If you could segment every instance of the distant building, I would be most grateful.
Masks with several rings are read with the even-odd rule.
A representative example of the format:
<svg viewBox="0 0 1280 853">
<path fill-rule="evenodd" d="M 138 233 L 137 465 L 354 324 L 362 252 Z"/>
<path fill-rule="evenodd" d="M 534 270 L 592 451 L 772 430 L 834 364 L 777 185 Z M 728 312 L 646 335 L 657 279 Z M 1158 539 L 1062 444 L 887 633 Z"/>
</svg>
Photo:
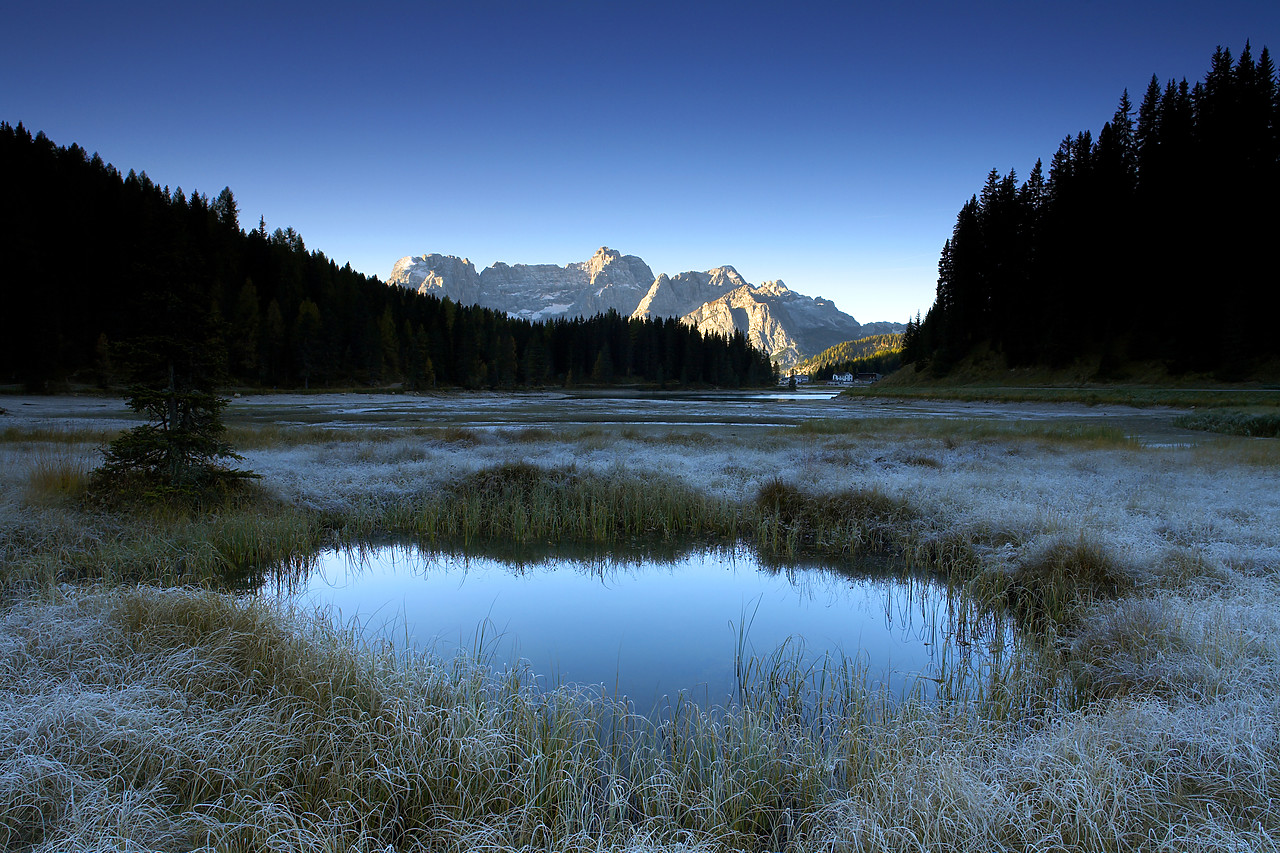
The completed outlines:
<svg viewBox="0 0 1280 853">
<path fill-rule="evenodd" d="M 881 379 L 881 374 L 874 372 L 867 373 L 858 373 L 854 381 L 868 384 L 875 383 Z"/>
<path fill-rule="evenodd" d="M 833 374 L 831 381 L 837 384 L 852 384 L 854 380 L 854 377 L 852 373 L 841 373 L 837 374 Z"/>
</svg>

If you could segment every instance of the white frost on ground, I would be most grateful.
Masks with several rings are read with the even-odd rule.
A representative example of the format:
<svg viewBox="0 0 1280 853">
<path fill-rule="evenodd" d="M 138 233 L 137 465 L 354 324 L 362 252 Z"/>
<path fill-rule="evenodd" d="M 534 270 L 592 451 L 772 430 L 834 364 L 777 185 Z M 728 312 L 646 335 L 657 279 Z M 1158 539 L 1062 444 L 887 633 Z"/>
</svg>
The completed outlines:
<svg viewBox="0 0 1280 853">
<path fill-rule="evenodd" d="M 554 427 L 533 436 L 498 430 L 414 435 L 390 430 L 360 438 L 325 439 L 246 450 L 246 465 L 262 475 L 265 488 L 302 505 L 334 509 L 431 492 L 470 471 L 505 462 L 665 475 L 717 496 L 750 501 L 762 484 L 776 477 L 813 492 L 872 487 L 909 500 L 921 510 L 921 537 L 961 534 L 982 545 L 993 569 L 1012 566 L 1022 554 L 1061 538 L 1086 537 L 1119 557 L 1140 584 L 1129 597 L 1095 606 L 1072 637 L 1072 658 L 1098 689 L 1116 698 L 1061 717 L 1029 735 L 977 727 L 948 738 L 937 720 L 892 734 L 892 771 L 820 814 L 812 850 L 930 847 L 925 837 L 905 837 L 903 827 L 937 829 L 935 838 L 983 838 L 1008 826 L 1040 835 L 1015 839 L 1018 849 L 1087 849 L 1091 831 L 1126 827 L 1127 816 L 1176 793 L 1237 817 L 1167 826 L 1165 836 L 1125 840 L 1134 849 L 1276 850 L 1264 827 L 1280 786 L 1280 458 L 1269 440 L 1214 439 L 1196 447 L 1146 447 L 982 437 L 949 439 L 907 430 L 830 435 L 754 429 L 708 430 L 680 427 L 627 431 Z M 12 789 L 44 790 L 62 782 L 44 767 L 43 738 L 54 744 L 67 723 L 129 732 L 130 744 L 163 734 L 163 712 L 133 721 L 130 710 L 171 704 L 105 691 L 101 702 L 82 690 L 73 700 L 54 684 L 46 694 L 0 696 L 0 739 L 10 752 L 3 781 Z M 73 444 L 17 439 L 0 443 L 0 524 L 11 547 L 53 549 L 84 535 L 73 510 L 27 502 L 23 491 L 42 455 L 83 457 L 95 452 L 93 439 Z M 85 406 L 73 415 L 42 402 L 24 419 L 7 400 L 0 426 L 80 429 L 123 421 L 119 405 Z M 28 641 L 16 630 L 0 638 L 0 672 L 21 660 Z M 155 800 L 139 790 L 135 802 L 105 803 L 91 812 L 118 821 Z M 1098 850 L 1122 846 L 1117 838 L 1091 837 Z M 42 668 L 75 670 L 75 661 L 55 660 Z M 108 827 L 85 831 L 98 839 L 113 837 Z"/>
<path fill-rule="evenodd" d="M 589 436 L 579 440 L 516 441 L 497 434 L 480 434 L 479 444 L 453 443 L 418 436 L 247 451 L 247 462 L 280 497 L 314 507 L 339 509 L 370 497 L 391 499 L 430 492 L 466 473 L 505 462 L 527 462 L 546 467 L 571 466 L 604 474 L 615 470 L 671 476 L 713 495 L 750 501 L 762 484 L 776 477 L 811 492 L 872 488 L 906 498 L 921 509 L 934 533 L 977 533 L 981 539 L 1022 548 L 1042 538 L 1081 535 L 1105 545 L 1138 570 L 1160 567 L 1171 553 L 1191 553 L 1218 566 L 1268 574 L 1280 567 L 1280 472 L 1223 449 L 1063 448 L 1026 441 L 982 440 L 950 447 L 940 439 L 764 435 L 738 440 L 693 443 Z"/>
</svg>

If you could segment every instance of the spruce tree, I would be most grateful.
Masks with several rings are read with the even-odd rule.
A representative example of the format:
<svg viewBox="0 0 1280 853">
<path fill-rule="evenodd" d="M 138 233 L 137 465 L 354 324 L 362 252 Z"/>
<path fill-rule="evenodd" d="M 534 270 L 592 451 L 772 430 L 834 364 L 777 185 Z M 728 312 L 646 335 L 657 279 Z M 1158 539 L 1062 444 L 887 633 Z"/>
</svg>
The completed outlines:
<svg viewBox="0 0 1280 853">
<path fill-rule="evenodd" d="M 106 448 L 104 464 L 94 472 L 93 491 L 103 496 L 122 495 L 155 500 L 201 499 L 217 489 L 256 475 L 232 468 L 225 461 L 242 459 L 225 440 L 221 415 L 228 401 L 215 391 L 225 379 L 225 347 L 206 292 L 186 281 L 145 274 L 148 308 L 145 330 L 121 346 L 131 384 L 125 396 L 128 407 L 146 417 L 148 422 L 119 436 Z"/>
</svg>

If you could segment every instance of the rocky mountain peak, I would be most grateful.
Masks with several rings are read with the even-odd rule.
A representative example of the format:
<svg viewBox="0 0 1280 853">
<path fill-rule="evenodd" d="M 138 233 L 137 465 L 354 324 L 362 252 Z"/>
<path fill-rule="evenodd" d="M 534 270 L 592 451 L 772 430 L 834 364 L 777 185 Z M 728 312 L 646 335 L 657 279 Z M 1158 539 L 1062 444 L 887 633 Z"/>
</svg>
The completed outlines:
<svg viewBox="0 0 1280 853">
<path fill-rule="evenodd" d="M 724 265 L 708 270 L 656 276 L 642 259 L 602 245 L 588 260 L 559 266 L 495 263 L 478 273 L 468 259 L 434 253 L 402 258 L 395 263 L 387 283 L 498 310 L 535 321 L 565 317 L 588 316 L 613 310 L 625 316 L 677 318 L 702 330 L 729 335 L 741 330 L 755 346 L 769 352 L 783 369 L 834 344 L 857 338 L 862 328 L 854 318 L 838 310 L 830 300 L 816 299 L 791 291 L 780 279 L 751 286 L 732 265 Z"/>
<path fill-rule="evenodd" d="M 603 270 L 606 265 L 618 260 L 622 257 L 621 253 L 611 248 L 602 246 L 595 253 L 587 263 L 587 271 L 591 280 L 594 280 Z"/>
</svg>

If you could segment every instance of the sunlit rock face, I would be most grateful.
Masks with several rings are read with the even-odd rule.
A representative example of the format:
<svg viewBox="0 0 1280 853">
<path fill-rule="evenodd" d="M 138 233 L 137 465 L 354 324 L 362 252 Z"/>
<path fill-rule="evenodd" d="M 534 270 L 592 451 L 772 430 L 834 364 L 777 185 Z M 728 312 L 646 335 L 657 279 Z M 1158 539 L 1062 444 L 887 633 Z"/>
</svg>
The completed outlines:
<svg viewBox="0 0 1280 853">
<path fill-rule="evenodd" d="M 595 315 L 612 309 L 628 316 L 653 282 L 653 273 L 642 259 L 602 246 L 589 260 L 565 265 L 543 264 L 536 265 L 496 263 L 477 274 L 468 260 L 434 254 L 401 258 L 393 267 L 388 283 L 452 299 L 463 304 L 476 304 L 532 320 Z"/>
<path fill-rule="evenodd" d="M 588 316 L 613 310 L 625 316 L 630 314 L 638 302 L 648 290 L 654 279 L 652 271 L 642 259 L 633 255 L 623 255 L 612 249 L 601 247 L 585 265 L 589 280 L 587 291 L 575 304 L 575 315 Z"/>
<path fill-rule="evenodd" d="M 670 278 L 665 274 L 659 276 L 651 285 L 632 313 L 636 318 L 665 317 L 683 317 L 706 303 L 740 287 L 747 286 L 746 282 L 732 266 L 722 266 L 705 272 L 687 271 Z"/>
<path fill-rule="evenodd" d="M 477 304 L 481 294 L 481 284 L 479 275 L 470 261 L 450 255 L 426 254 L 401 258 L 396 262 L 388 279 L 388 284 L 395 284 L 420 293 L 435 295 L 442 298 L 447 297 L 463 304 Z"/>
<path fill-rule="evenodd" d="M 728 335 L 740 330 L 754 346 L 768 353 L 785 371 L 803 358 L 868 332 L 851 316 L 838 310 L 830 300 L 808 297 L 790 290 L 781 280 L 751 286 L 731 265 L 656 277 L 641 258 L 602 246 L 589 260 L 560 266 L 495 263 L 478 273 L 469 260 L 447 255 L 431 254 L 401 258 L 394 266 L 387 283 L 451 299 L 463 304 L 476 304 L 534 321 L 589 316 L 613 310 L 637 318 L 676 318 L 701 330 Z M 892 327 L 901 332 L 900 324 L 873 324 Z"/>
<path fill-rule="evenodd" d="M 863 328 L 853 317 L 838 310 L 830 300 L 805 296 L 791 290 L 780 279 L 755 286 L 744 284 L 682 316 L 680 320 L 703 331 L 729 335 L 740 330 L 752 345 L 768 353 L 781 369 L 787 370 L 805 357 L 839 343 L 861 337 Z"/>
</svg>

